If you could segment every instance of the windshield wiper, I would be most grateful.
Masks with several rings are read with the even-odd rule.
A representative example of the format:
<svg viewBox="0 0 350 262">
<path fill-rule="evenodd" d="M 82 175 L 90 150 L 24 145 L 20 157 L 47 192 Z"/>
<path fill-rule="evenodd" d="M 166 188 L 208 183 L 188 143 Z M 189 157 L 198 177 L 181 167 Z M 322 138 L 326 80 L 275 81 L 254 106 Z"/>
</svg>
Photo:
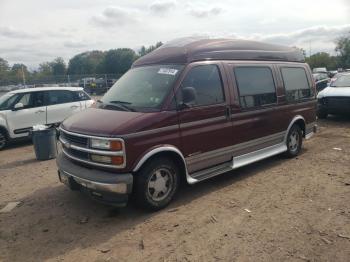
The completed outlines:
<svg viewBox="0 0 350 262">
<path fill-rule="evenodd" d="M 135 109 L 127 105 L 131 105 L 133 103 L 124 101 L 112 100 L 114 101 L 108 101 L 110 102 L 108 103 L 117 104 L 122 108 L 127 110 L 128 111 L 135 111 Z"/>
</svg>

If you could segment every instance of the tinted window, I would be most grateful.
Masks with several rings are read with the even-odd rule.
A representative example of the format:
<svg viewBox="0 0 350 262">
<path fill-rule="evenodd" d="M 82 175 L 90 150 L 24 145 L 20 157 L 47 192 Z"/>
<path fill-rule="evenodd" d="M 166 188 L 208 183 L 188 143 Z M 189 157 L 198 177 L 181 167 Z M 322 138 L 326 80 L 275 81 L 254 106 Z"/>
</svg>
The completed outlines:
<svg viewBox="0 0 350 262">
<path fill-rule="evenodd" d="M 240 103 L 242 108 L 250 108 L 276 103 L 277 100 L 275 87 L 272 72 L 270 68 L 266 67 L 238 67 L 234 70 L 239 91 Z"/>
<path fill-rule="evenodd" d="M 75 101 L 79 101 L 90 100 L 90 97 L 83 91 L 76 91 L 78 92 L 74 92 L 75 100 Z"/>
<path fill-rule="evenodd" d="M 18 97 L 18 95 L 14 94 L 13 94 L 8 93 L 0 97 L 0 110 L 6 110 L 11 109 L 14 105 L 14 104 Z"/>
<path fill-rule="evenodd" d="M 295 68 L 289 67 L 291 68 L 282 68 L 281 71 L 284 84 L 286 92 L 286 100 L 289 101 L 297 101 L 312 96 L 312 93 L 308 79 L 305 71 L 304 68 Z"/>
<path fill-rule="evenodd" d="M 53 91 L 49 91 L 48 94 L 48 105 L 52 105 L 65 103 L 69 103 L 74 101 L 74 99 L 73 92 L 65 90 L 55 90 Z"/>
<path fill-rule="evenodd" d="M 219 69 L 216 65 L 204 65 L 195 67 L 188 72 L 186 76 L 181 85 L 181 90 L 190 88 L 194 89 L 195 93 L 195 101 L 193 101 L 192 105 L 197 106 L 209 105 L 216 104 L 224 102 L 224 96 L 220 74 Z M 178 94 L 181 96 L 178 99 L 178 101 L 182 102 L 182 94 Z"/>
<path fill-rule="evenodd" d="M 17 102 L 18 103 L 22 103 L 24 109 L 28 108 L 32 108 L 37 107 L 44 106 L 44 96 L 43 92 L 30 92 L 32 93 L 27 93 L 23 94 Z"/>
</svg>

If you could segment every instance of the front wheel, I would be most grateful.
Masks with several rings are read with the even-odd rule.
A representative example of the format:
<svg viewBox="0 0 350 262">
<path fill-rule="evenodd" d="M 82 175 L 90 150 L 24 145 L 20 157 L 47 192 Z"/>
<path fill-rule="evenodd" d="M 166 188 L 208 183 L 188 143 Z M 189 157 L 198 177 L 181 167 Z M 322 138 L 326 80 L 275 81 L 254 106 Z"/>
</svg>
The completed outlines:
<svg viewBox="0 0 350 262">
<path fill-rule="evenodd" d="M 4 149 L 7 145 L 8 141 L 7 135 L 4 131 L 0 130 L 0 150 Z"/>
<path fill-rule="evenodd" d="M 162 157 L 154 159 L 149 162 L 136 174 L 135 178 L 135 182 L 134 193 L 136 194 L 136 198 L 137 202 L 141 207 L 152 210 L 158 210 L 163 208 L 167 206 L 172 200 L 178 189 L 179 185 L 179 169 L 171 159 Z"/>
<path fill-rule="evenodd" d="M 297 125 L 293 125 L 290 130 L 287 137 L 287 149 L 286 156 L 291 158 L 296 156 L 300 153 L 302 145 L 302 133 L 301 128 Z"/>
</svg>

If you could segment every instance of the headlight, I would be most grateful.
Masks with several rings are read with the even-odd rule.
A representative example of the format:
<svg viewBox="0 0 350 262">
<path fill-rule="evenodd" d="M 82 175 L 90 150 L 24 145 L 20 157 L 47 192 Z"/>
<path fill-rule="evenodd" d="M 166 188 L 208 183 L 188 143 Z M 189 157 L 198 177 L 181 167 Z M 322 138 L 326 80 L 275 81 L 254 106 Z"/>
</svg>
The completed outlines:
<svg viewBox="0 0 350 262">
<path fill-rule="evenodd" d="M 114 140 L 98 139 L 92 139 L 90 140 L 91 146 L 92 148 L 110 150 L 116 151 L 120 151 L 123 149 L 122 142 L 118 140 Z"/>
</svg>

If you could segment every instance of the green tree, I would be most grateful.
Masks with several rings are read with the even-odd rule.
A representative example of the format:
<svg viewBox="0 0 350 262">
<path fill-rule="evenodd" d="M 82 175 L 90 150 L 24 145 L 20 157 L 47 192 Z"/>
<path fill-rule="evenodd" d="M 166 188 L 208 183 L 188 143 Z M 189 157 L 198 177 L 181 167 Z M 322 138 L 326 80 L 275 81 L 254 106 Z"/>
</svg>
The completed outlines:
<svg viewBox="0 0 350 262">
<path fill-rule="evenodd" d="M 4 82 L 8 80 L 7 77 L 8 79 L 9 70 L 10 68 L 8 63 L 5 59 L 1 58 L 0 59 L 0 86 L 2 82 L 3 83 L 6 83 Z"/>
<path fill-rule="evenodd" d="M 144 46 L 142 46 L 138 52 L 138 54 L 140 57 L 145 55 L 153 51 L 162 45 L 164 44 L 160 41 L 161 42 L 158 42 L 154 45 L 152 45 L 147 48 Z"/>
<path fill-rule="evenodd" d="M 90 51 L 79 54 L 70 59 L 68 67 L 68 74 L 93 74 L 97 72 L 99 65 L 103 61 L 104 57 L 104 52 L 95 50 L 96 51 Z"/>
<path fill-rule="evenodd" d="M 306 62 L 308 63 L 311 68 L 324 67 L 325 67 L 329 70 L 333 70 L 337 69 L 337 57 L 331 55 L 325 52 L 320 52 L 315 54 L 314 54 L 309 57 L 306 58 Z"/>
<path fill-rule="evenodd" d="M 27 68 L 26 65 L 19 63 L 15 63 L 11 68 L 11 73 L 10 71 L 11 76 L 11 80 L 18 83 L 22 83 L 24 81 L 22 80 L 28 79 L 29 73 Z"/>
<path fill-rule="evenodd" d="M 336 41 L 336 46 L 335 51 L 338 52 L 339 56 L 339 66 L 343 68 L 350 68 L 350 34 L 349 32 L 349 36 L 344 36 L 340 38 Z"/>
<path fill-rule="evenodd" d="M 112 49 L 106 52 L 104 58 L 104 59 L 101 65 L 101 69 L 104 73 L 111 74 L 124 74 L 131 66 L 137 57 L 135 52 L 131 49 L 127 48 L 120 48 L 118 49 Z"/>
<path fill-rule="evenodd" d="M 52 74 L 56 76 L 59 75 L 65 75 L 67 70 L 66 64 L 65 63 L 63 59 L 64 58 L 59 57 L 55 59 L 50 63 Z"/>
</svg>

